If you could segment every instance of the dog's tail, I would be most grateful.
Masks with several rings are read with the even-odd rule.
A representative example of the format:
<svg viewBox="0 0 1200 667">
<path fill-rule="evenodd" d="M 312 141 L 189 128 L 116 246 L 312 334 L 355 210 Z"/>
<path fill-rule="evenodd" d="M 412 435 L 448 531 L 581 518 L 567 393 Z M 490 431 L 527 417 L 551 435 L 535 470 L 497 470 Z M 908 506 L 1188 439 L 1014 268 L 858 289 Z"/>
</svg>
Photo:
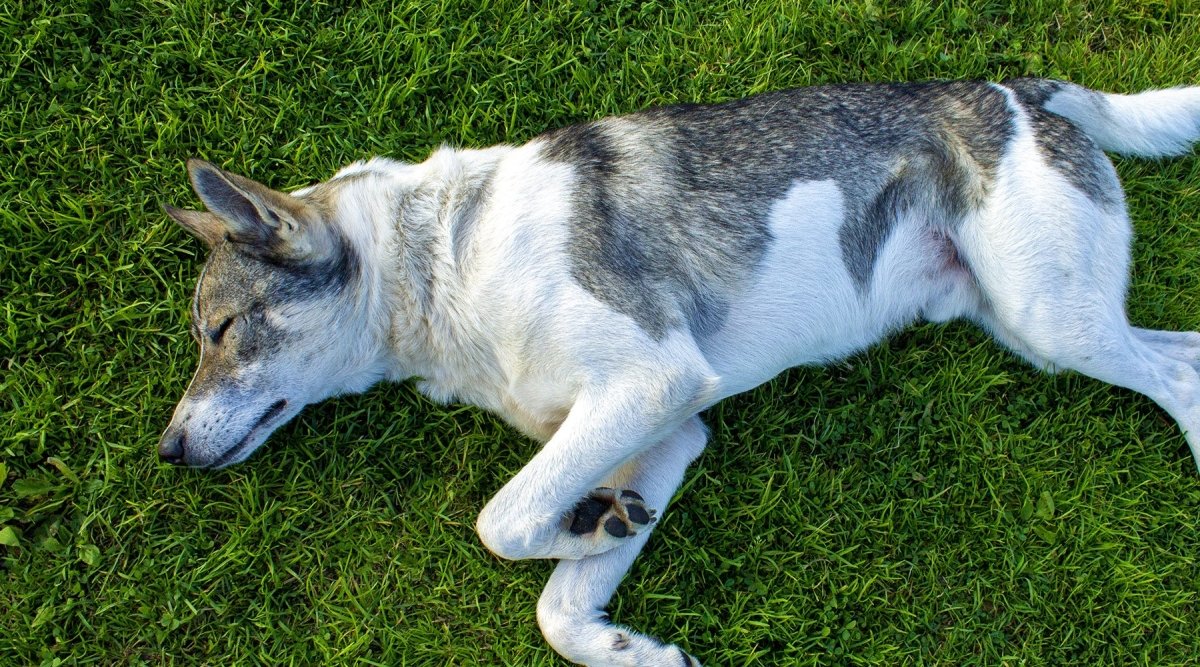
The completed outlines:
<svg viewBox="0 0 1200 667">
<path fill-rule="evenodd" d="M 1004 83 L 1025 103 L 1037 105 L 1052 113 L 1065 117 L 1086 133 L 1102 150 L 1143 157 L 1164 157 L 1187 153 L 1200 137 L 1200 87 L 1185 87 L 1155 90 L 1134 94 L 1111 94 L 1095 91 L 1072 84 L 1042 79 L 1020 79 Z"/>
</svg>

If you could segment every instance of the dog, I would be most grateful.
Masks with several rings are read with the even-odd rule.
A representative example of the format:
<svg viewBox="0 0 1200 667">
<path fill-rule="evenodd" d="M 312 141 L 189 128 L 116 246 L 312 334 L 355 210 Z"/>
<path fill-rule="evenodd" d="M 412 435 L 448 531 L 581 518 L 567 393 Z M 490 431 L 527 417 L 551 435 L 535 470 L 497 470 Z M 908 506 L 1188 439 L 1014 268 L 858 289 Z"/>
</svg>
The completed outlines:
<svg viewBox="0 0 1200 667">
<path fill-rule="evenodd" d="M 482 509 L 475 528 L 486 547 L 503 559 L 559 559 L 536 609 L 541 630 L 556 652 L 586 665 L 699 665 L 681 649 L 612 622 L 603 610 L 707 439 L 699 413 L 723 398 L 751 389 L 790 367 L 839 360 L 916 321 L 971 320 L 1039 369 L 1071 370 L 1148 395 L 1177 421 L 1200 462 L 1200 334 L 1131 327 L 1125 311 L 1132 233 L 1121 184 L 1105 151 L 1148 157 L 1184 154 L 1200 136 L 1200 86 L 1112 95 L 1053 80 L 1026 78 L 1006 81 L 823 86 L 769 93 L 722 104 L 663 107 L 549 131 L 520 146 L 437 150 L 419 165 L 378 158 L 349 165 L 328 181 L 287 194 L 196 159 L 187 163 L 192 186 L 208 211 L 163 208 L 211 250 L 193 295 L 192 332 L 200 347 L 200 363 L 157 448 L 164 462 L 215 469 L 241 462 L 306 405 L 336 395 L 363 391 L 381 380 L 414 380 L 433 399 L 471 403 L 493 412 L 544 446 Z"/>
</svg>

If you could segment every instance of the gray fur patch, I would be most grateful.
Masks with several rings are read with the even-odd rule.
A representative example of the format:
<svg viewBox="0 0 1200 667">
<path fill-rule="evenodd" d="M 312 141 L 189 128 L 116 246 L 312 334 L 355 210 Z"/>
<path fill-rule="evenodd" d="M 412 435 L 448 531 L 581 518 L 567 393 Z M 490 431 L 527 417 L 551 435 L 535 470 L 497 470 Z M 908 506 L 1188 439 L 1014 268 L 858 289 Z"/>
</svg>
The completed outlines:
<svg viewBox="0 0 1200 667">
<path fill-rule="evenodd" d="M 771 93 L 718 105 L 678 105 L 561 129 L 542 136 L 544 158 L 571 164 L 579 175 L 570 252 L 574 278 L 601 301 L 627 315 L 653 336 L 684 326 L 700 337 L 719 329 L 733 297 L 772 243 L 767 217 L 773 205 L 798 181 L 835 179 L 845 196 L 848 218 L 840 234 L 844 262 L 853 277 L 865 290 L 879 249 L 889 236 L 897 215 L 924 206 L 932 223 L 950 224 L 983 199 L 1013 131 L 1005 95 L 988 84 L 968 81 L 915 84 L 816 87 Z M 921 194 L 932 187 L 938 195 Z"/>
<path fill-rule="evenodd" d="M 886 149 L 878 160 L 889 169 L 885 180 L 876 192 L 859 190 L 839 236 L 845 266 L 863 290 L 868 286 L 877 256 L 900 216 L 919 212 L 931 225 L 953 227 L 965 214 L 981 205 L 995 178 L 996 169 L 1013 134 L 1012 116 L 1003 93 L 986 84 L 973 82 L 944 82 L 884 87 L 879 103 L 892 110 L 880 113 L 886 126 L 877 129 L 874 143 Z"/>
<path fill-rule="evenodd" d="M 268 256 L 260 261 L 276 271 L 270 284 L 273 291 L 271 303 L 282 303 L 312 299 L 341 293 L 347 286 L 357 280 L 361 269 L 360 260 L 349 241 L 340 235 L 334 235 L 331 247 L 323 258 L 316 260 L 294 261 L 277 261 Z"/>
<path fill-rule="evenodd" d="M 918 154 L 912 159 L 898 166 L 881 191 L 857 217 L 852 218 L 843 226 L 839 239 L 848 270 L 861 287 L 865 289 L 871 277 L 877 256 L 899 218 L 913 211 L 921 210 L 935 222 L 945 225 L 957 220 L 979 201 L 978 193 L 972 192 L 972 180 L 978 177 L 951 153 L 932 146 L 926 154 Z"/>
<path fill-rule="evenodd" d="M 1059 80 L 1029 77 L 1025 77 L 1006 80 L 1001 84 L 1015 93 L 1022 104 L 1032 107 L 1042 107 L 1052 97 L 1070 84 Z"/>
<path fill-rule="evenodd" d="M 1005 81 L 1003 85 L 1013 91 L 1028 115 L 1038 147 L 1051 167 L 1063 174 L 1072 185 L 1096 201 L 1109 206 L 1120 204 L 1122 194 L 1119 180 L 1110 160 L 1089 136 L 1068 119 L 1045 109 L 1044 105 L 1057 93 L 1068 88 L 1076 90 L 1081 94 L 1095 94 L 1082 88 L 1065 82 L 1042 79 L 1025 78 Z"/>
<path fill-rule="evenodd" d="M 494 176 L 494 169 L 488 169 L 480 175 L 478 181 L 468 183 L 454 192 L 463 194 L 448 203 L 445 209 L 451 211 L 453 219 L 450 225 L 451 251 L 456 266 L 462 266 L 465 262 L 469 241 L 484 205 L 492 195 L 492 183 Z"/>
<path fill-rule="evenodd" d="M 648 122 L 625 125 L 623 119 L 566 128 L 548 136 L 544 157 L 573 164 L 582 180 L 577 190 L 570 253 L 574 278 L 601 301 L 632 318 L 651 335 L 659 338 L 672 328 L 687 327 L 701 337 L 716 330 L 724 319 L 731 290 L 750 274 L 771 239 L 764 217 L 751 212 L 753 207 L 785 192 L 787 183 L 777 183 L 758 198 L 750 188 L 739 188 L 748 198 L 737 201 L 738 185 L 711 183 L 703 170 L 692 164 L 685 147 L 698 138 L 683 136 L 687 129 L 673 126 L 666 118 L 647 118 Z"/>
<path fill-rule="evenodd" d="M 225 318 L 234 318 L 235 338 L 208 348 L 193 384 L 196 391 L 201 394 L 236 376 L 235 369 L 265 358 L 278 351 L 286 341 L 285 334 L 272 325 L 266 314 L 268 307 L 276 308 L 282 305 L 339 294 L 358 277 L 359 261 L 348 241 L 340 239 L 326 259 L 301 263 L 279 263 L 245 251 L 236 242 L 224 241 L 213 248 L 197 285 L 193 305 L 196 333 L 213 339 L 214 331 L 205 331 L 205 326 L 219 328 Z M 219 321 L 206 322 L 206 318 Z"/>
</svg>

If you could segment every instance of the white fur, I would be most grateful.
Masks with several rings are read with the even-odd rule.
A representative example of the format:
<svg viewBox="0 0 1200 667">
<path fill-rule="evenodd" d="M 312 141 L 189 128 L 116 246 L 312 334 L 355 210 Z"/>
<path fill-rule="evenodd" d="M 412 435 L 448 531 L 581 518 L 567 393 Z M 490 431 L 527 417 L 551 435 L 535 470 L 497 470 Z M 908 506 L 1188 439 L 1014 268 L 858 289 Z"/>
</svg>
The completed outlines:
<svg viewBox="0 0 1200 667">
<path fill-rule="evenodd" d="M 1192 145 L 1200 136 L 1200 87 L 1193 87 L 1155 90 L 1129 95 L 1100 93 L 1076 87 L 1069 87 L 1054 94 L 1045 105 L 1046 109 L 1072 120 L 1104 150 L 1143 157 L 1158 157 L 1180 155 L 1190 150 Z"/>
</svg>

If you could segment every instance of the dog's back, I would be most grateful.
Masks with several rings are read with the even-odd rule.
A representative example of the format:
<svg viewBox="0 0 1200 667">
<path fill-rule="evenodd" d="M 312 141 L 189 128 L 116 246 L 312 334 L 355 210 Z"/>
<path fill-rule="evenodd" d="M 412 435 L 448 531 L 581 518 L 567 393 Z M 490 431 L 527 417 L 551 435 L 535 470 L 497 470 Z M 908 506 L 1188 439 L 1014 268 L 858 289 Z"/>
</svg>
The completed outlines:
<svg viewBox="0 0 1200 667">
<path fill-rule="evenodd" d="M 839 228 L 837 255 L 860 289 L 867 288 L 878 255 L 899 216 L 916 209 L 934 225 L 952 226 L 981 205 L 1015 129 L 1006 93 L 991 84 L 972 82 L 939 83 L 816 87 L 770 93 L 724 104 L 672 106 L 565 128 L 539 137 L 544 159 L 565 162 L 580 175 L 574 193 L 570 251 L 573 276 L 599 299 L 634 319 L 654 336 L 681 324 L 701 336 L 719 329 L 730 302 L 772 245 L 771 212 L 797 182 L 833 181 L 840 192 L 845 221 Z"/>
</svg>

